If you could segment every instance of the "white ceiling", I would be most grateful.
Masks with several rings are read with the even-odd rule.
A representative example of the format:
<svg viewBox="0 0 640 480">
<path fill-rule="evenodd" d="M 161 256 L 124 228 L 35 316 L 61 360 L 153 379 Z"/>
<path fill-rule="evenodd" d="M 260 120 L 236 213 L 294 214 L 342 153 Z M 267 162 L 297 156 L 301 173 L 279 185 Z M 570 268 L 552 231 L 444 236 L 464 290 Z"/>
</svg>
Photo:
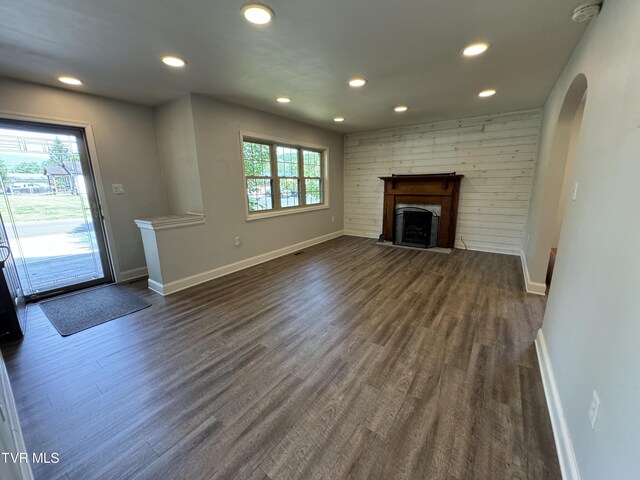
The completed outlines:
<svg viewBox="0 0 640 480">
<path fill-rule="evenodd" d="M 74 75 L 85 81 L 81 91 L 152 105 L 160 104 L 190 91 L 206 94 L 343 132 L 349 132 L 542 106 L 586 26 L 571 21 L 572 9 L 583 0 L 264 0 L 275 12 L 275 22 L 260 29 L 246 23 L 239 12 L 244 2 L 231 0 L 0 0 L 0 72 L 7 76 L 58 86 L 57 75 Z M 493 44 L 488 53 L 473 59 L 462 58 L 460 51 L 468 44 L 482 39 Z M 170 70 L 158 60 L 163 53 L 183 56 L 189 63 L 185 71 Z M 364 76 L 370 82 L 359 90 L 345 84 L 351 76 Z M 477 98 L 477 91 L 494 87 L 499 93 L 490 99 Z M 392 112 L 394 104 L 407 103 L 411 109 L 402 115 Z M 284 106 L 274 101 L 277 95 L 291 96 L 294 102 Z M 331 121 L 337 114 L 347 118 L 343 125 Z"/>
</svg>

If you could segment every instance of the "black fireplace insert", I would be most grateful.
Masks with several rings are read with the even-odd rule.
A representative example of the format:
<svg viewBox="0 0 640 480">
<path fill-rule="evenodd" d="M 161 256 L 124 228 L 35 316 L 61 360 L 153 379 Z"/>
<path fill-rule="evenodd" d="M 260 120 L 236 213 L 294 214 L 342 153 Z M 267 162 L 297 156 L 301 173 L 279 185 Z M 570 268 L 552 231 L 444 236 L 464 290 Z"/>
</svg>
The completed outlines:
<svg viewBox="0 0 640 480">
<path fill-rule="evenodd" d="M 438 216 L 428 210 L 417 207 L 404 207 L 396 209 L 396 225 L 394 239 L 394 244 L 408 246 L 423 248 L 428 248 L 437 246 Z"/>
</svg>

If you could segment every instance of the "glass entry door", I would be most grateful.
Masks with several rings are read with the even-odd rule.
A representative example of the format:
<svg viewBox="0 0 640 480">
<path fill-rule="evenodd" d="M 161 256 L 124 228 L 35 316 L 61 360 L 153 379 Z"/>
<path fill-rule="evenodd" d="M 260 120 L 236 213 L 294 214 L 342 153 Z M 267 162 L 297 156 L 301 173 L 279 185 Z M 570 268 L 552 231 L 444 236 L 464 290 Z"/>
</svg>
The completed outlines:
<svg viewBox="0 0 640 480">
<path fill-rule="evenodd" d="M 25 297 L 32 299 L 113 281 L 103 228 L 102 218 L 83 129 L 5 120 L 0 120 L 0 184 L 1 190 L 0 211 Z"/>
</svg>

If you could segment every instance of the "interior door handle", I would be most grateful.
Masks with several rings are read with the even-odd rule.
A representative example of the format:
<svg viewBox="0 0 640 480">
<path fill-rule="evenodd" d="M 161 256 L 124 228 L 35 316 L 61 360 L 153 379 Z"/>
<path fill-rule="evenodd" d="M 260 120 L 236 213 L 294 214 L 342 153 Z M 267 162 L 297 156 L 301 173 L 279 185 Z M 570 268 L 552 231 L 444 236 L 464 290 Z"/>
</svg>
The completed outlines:
<svg viewBox="0 0 640 480">
<path fill-rule="evenodd" d="M 0 268 L 4 267 L 5 262 L 6 262 L 11 254 L 11 251 L 8 245 L 2 244 L 0 244 Z"/>
</svg>

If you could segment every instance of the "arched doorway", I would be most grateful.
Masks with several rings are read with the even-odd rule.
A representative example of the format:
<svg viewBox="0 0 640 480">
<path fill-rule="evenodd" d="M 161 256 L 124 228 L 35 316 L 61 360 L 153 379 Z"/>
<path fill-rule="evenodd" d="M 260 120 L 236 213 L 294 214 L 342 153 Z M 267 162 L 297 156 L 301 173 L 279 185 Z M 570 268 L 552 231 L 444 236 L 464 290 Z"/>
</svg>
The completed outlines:
<svg viewBox="0 0 640 480">
<path fill-rule="evenodd" d="M 523 266 L 527 291 L 531 293 L 544 294 L 547 290 L 545 279 L 549 270 L 550 258 L 555 256 L 559 243 L 561 226 L 563 222 L 566 205 L 571 201 L 573 187 L 575 182 L 573 168 L 578 151 L 580 131 L 583 117 L 582 112 L 588 107 L 587 98 L 587 79 L 582 73 L 575 77 L 565 93 L 564 101 L 557 115 L 542 132 L 543 137 L 550 136 L 551 140 L 545 150 L 539 152 L 538 165 L 529 208 L 523 253 Z"/>
<path fill-rule="evenodd" d="M 577 154 L 577 147 L 580 136 L 587 93 L 586 77 L 579 75 L 574 81 L 566 96 L 558 123 L 556 134 L 558 144 L 557 161 L 564 162 L 563 175 L 559 201 L 557 206 L 546 278 L 547 287 L 550 286 L 559 245 L 561 232 L 566 209 L 568 202 L 576 200 L 578 185 L 574 177 L 574 170 Z M 576 101 L 579 97 L 579 101 L 576 107 Z"/>
</svg>

